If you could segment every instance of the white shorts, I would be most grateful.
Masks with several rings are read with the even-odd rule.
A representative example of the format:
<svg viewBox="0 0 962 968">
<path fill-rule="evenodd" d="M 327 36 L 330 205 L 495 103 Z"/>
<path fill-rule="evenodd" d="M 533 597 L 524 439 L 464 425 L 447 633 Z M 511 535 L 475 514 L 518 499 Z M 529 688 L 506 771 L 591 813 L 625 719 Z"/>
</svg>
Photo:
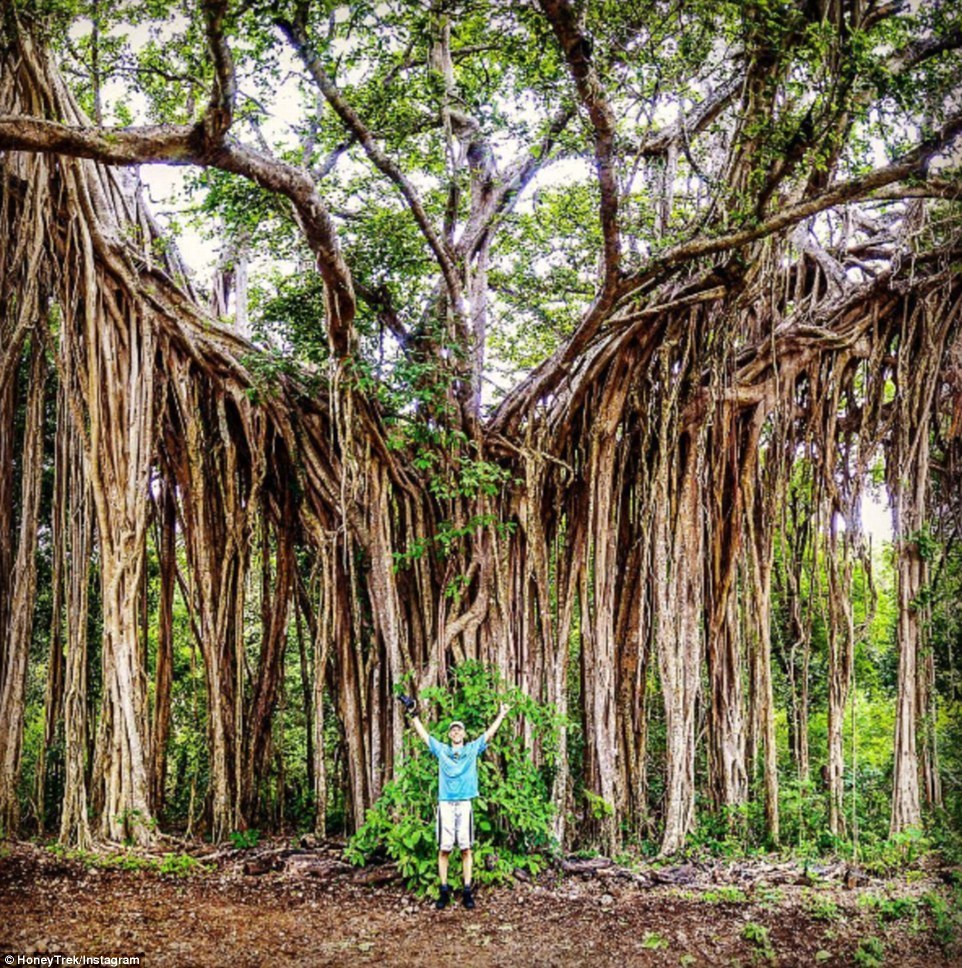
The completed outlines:
<svg viewBox="0 0 962 968">
<path fill-rule="evenodd" d="M 446 853 L 451 851 L 456 844 L 461 851 L 471 849 L 474 837 L 472 799 L 452 801 L 439 801 L 436 817 L 436 834 L 440 851 Z"/>
</svg>

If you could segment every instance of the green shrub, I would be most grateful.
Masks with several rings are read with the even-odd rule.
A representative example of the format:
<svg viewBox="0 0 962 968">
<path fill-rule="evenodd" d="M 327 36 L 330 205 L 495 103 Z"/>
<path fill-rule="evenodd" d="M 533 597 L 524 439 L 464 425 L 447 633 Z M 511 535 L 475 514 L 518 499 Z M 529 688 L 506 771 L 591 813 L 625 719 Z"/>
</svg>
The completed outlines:
<svg viewBox="0 0 962 968">
<path fill-rule="evenodd" d="M 704 892 L 702 896 L 702 900 L 707 903 L 714 904 L 739 904 L 748 903 L 748 898 L 744 891 L 739 888 L 732 886 L 722 886 L 715 889 Z"/>
<path fill-rule="evenodd" d="M 241 831 L 231 831 L 229 838 L 234 848 L 239 849 L 247 849 L 256 847 L 259 843 L 260 835 L 258 829 L 250 829 Z"/>
<path fill-rule="evenodd" d="M 804 904 L 806 912 L 813 920 L 830 922 L 836 920 L 840 915 L 840 911 L 836 902 L 830 897 L 813 893 L 806 893 L 804 897 Z"/>
<path fill-rule="evenodd" d="M 918 828 L 911 827 L 891 837 L 873 844 L 864 845 L 862 853 L 865 868 L 870 871 L 885 874 L 899 870 L 915 863 L 933 848 L 935 842 Z"/>
<path fill-rule="evenodd" d="M 210 865 L 206 865 L 187 854 L 167 853 L 155 869 L 160 873 L 180 877 L 186 877 L 213 869 Z"/>
<path fill-rule="evenodd" d="M 956 884 L 947 896 L 941 892 L 932 891 L 923 896 L 922 901 L 929 909 L 933 924 L 933 933 L 936 940 L 947 954 L 952 953 L 962 930 L 962 885 Z"/>
<path fill-rule="evenodd" d="M 884 963 L 885 948 L 882 940 L 875 936 L 871 936 L 860 941 L 854 956 L 855 963 L 863 968 L 880 968 Z"/>
<path fill-rule="evenodd" d="M 886 897 L 879 895 L 871 894 L 859 899 L 859 906 L 876 912 L 880 923 L 891 922 L 916 917 L 920 903 L 915 897 Z"/>
<path fill-rule="evenodd" d="M 506 690 L 496 670 L 470 660 L 453 669 L 450 687 L 425 689 L 419 697 L 422 719 L 434 721 L 427 728 L 436 736 L 445 738 L 450 721 L 463 720 L 469 739 L 479 736 L 496 716 L 501 700 L 511 704 L 510 714 L 479 763 L 479 797 L 474 801 L 476 842 L 473 879 L 477 884 L 504 881 L 516 867 L 536 875 L 544 866 L 545 856 L 557 850 L 551 833 L 554 814 L 551 798 L 559 730 L 563 720 L 551 706 L 537 702 L 516 689 Z M 350 841 L 345 857 L 359 865 L 380 857 L 393 859 L 409 887 L 422 893 L 436 883 L 437 846 L 434 831 L 437 796 L 437 762 L 412 729 L 405 733 L 402 759 L 396 779 L 386 784 L 377 803 L 367 812 L 364 824 Z M 512 728 L 512 721 L 523 717 L 530 726 L 533 740 L 540 749 L 541 766 L 536 766 L 529 750 Z M 452 865 L 451 880 L 457 885 L 455 861 Z"/>
<path fill-rule="evenodd" d="M 757 954 L 768 961 L 774 963 L 776 956 L 767 927 L 755 922 L 748 922 L 743 929 L 742 936 L 745 940 L 752 944 Z"/>
<path fill-rule="evenodd" d="M 59 844 L 51 844 L 46 849 L 59 858 L 81 863 L 87 869 L 117 870 L 133 872 L 148 871 L 182 877 L 209 872 L 214 869 L 212 865 L 204 864 L 188 854 L 170 853 L 165 854 L 162 859 L 123 851 L 104 852 L 86 851 L 65 847 Z"/>
<path fill-rule="evenodd" d="M 776 909 L 785 899 L 785 891 L 778 887 L 770 887 L 766 885 L 760 885 L 755 892 L 754 897 L 754 901 L 761 909 Z"/>
<path fill-rule="evenodd" d="M 646 931 L 641 942 L 641 948 L 648 950 L 662 950 L 667 949 L 670 945 L 668 939 L 656 932 Z"/>
</svg>

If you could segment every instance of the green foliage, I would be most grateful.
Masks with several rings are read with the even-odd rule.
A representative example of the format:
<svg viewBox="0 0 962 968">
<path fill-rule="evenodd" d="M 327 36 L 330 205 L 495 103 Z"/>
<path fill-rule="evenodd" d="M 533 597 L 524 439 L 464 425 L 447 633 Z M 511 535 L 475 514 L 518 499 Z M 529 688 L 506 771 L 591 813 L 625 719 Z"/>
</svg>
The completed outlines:
<svg viewBox="0 0 962 968">
<path fill-rule="evenodd" d="M 812 920 L 830 922 L 839 918 L 841 913 L 838 905 L 832 897 L 819 893 L 807 892 L 804 896 L 803 903 L 806 913 Z"/>
<path fill-rule="evenodd" d="M 515 532 L 517 525 L 514 521 L 503 522 L 494 514 L 473 515 L 462 526 L 455 526 L 449 521 L 442 521 L 432 539 L 414 539 L 405 550 L 393 552 L 394 571 L 409 567 L 416 560 L 422 557 L 434 547 L 441 558 L 449 557 L 464 539 L 469 537 L 479 528 L 494 527 L 499 534 L 507 535 Z M 463 576 L 456 576 L 449 585 L 446 593 L 448 597 L 457 598 L 464 589 Z"/>
<path fill-rule="evenodd" d="M 764 827 L 765 823 L 763 803 L 757 799 L 743 804 L 712 811 L 710 804 L 705 804 L 705 809 L 698 814 L 698 825 L 689 838 L 686 851 L 694 856 L 706 852 L 714 856 L 744 856 L 746 852 L 762 845 L 765 838 Z"/>
<path fill-rule="evenodd" d="M 555 848 L 551 832 L 553 812 L 550 796 L 561 717 L 549 706 L 537 702 L 516 689 L 506 689 L 496 671 L 471 660 L 454 668 L 449 686 L 423 690 L 419 700 L 422 711 L 433 708 L 436 714 L 435 732 L 445 736 L 450 721 L 463 720 L 469 737 L 480 735 L 495 717 L 501 700 L 511 704 L 510 714 L 478 764 L 480 796 L 474 801 L 477 846 L 474 852 L 474 878 L 478 883 L 504 882 L 518 866 L 536 875 Z M 433 829 L 437 799 L 437 762 L 411 730 L 404 737 L 404 755 L 396 779 L 387 783 L 378 802 L 366 814 L 365 824 L 351 840 L 346 856 L 359 865 L 379 856 L 393 859 L 410 887 L 422 893 L 436 882 L 437 846 Z M 541 753 L 541 766 L 537 766 L 512 724 L 523 716 Z"/>
<path fill-rule="evenodd" d="M 754 922 L 747 922 L 742 931 L 742 937 L 752 945 L 759 956 L 772 963 L 776 962 L 776 956 L 767 926 Z"/>
<path fill-rule="evenodd" d="M 646 950 L 666 950 L 670 945 L 668 939 L 656 932 L 650 931 L 646 931 L 642 938 L 641 947 Z"/>
<path fill-rule="evenodd" d="M 880 923 L 892 922 L 916 917 L 922 901 L 914 896 L 892 897 L 870 894 L 859 898 L 859 906 L 876 914 Z"/>
<path fill-rule="evenodd" d="M 156 830 L 158 826 L 158 822 L 156 817 L 147 816 L 141 809 L 131 808 L 123 811 L 115 816 L 116 823 L 123 825 L 124 829 L 131 832 L 139 826 L 143 826 L 152 831 Z M 133 842 L 132 838 L 128 833 L 127 844 L 129 847 Z"/>
<path fill-rule="evenodd" d="M 770 887 L 763 884 L 758 886 L 754 894 L 753 899 L 754 903 L 764 910 L 776 909 L 785 899 L 785 891 L 777 887 Z"/>
<path fill-rule="evenodd" d="M 254 829 L 239 831 L 232 831 L 229 836 L 232 845 L 237 849 L 247 849 L 254 848 L 258 845 L 260 838 L 260 834 L 258 830 Z"/>
<path fill-rule="evenodd" d="M 915 863 L 933 848 L 935 842 L 918 828 L 909 828 L 873 845 L 864 852 L 864 862 L 867 869 L 883 872 L 895 871 Z"/>
<path fill-rule="evenodd" d="M 59 844 L 51 844 L 45 849 L 59 858 L 79 863 L 88 869 L 93 868 L 106 870 L 147 871 L 175 877 L 184 877 L 202 874 L 214 870 L 213 865 L 206 864 L 187 854 L 171 852 L 165 854 L 160 858 L 122 851 L 108 852 L 83 851 L 64 847 Z"/>
<path fill-rule="evenodd" d="M 595 820 L 602 820 L 614 814 L 614 805 L 603 798 L 586 789 L 582 792 L 587 803 L 590 816 Z"/>
<path fill-rule="evenodd" d="M 280 391 L 280 385 L 284 376 L 296 376 L 297 372 L 290 360 L 283 354 L 276 351 L 269 351 L 264 353 L 249 354 L 242 359 L 242 364 L 246 367 L 252 378 L 252 384 L 246 391 L 251 402 L 256 404 L 275 397 Z"/>
<path fill-rule="evenodd" d="M 705 892 L 700 896 L 705 903 L 714 904 L 746 904 L 749 900 L 745 892 L 736 887 L 725 885 Z"/>
<path fill-rule="evenodd" d="M 907 534 L 904 539 L 907 543 L 916 545 L 919 555 L 924 561 L 931 562 L 936 561 L 941 549 L 941 544 L 933 532 L 931 524 L 926 524 L 920 528 Z"/>
<path fill-rule="evenodd" d="M 945 892 L 931 891 L 922 896 L 921 902 L 928 908 L 932 921 L 934 937 L 947 955 L 956 952 L 959 939 L 962 935 L 962 880 L 957 875 L 954 884 Z"/>
<path fill-rule="evenodd" d="M 189 855 L 170 853 L 164 856 L 155 869 L 161 874 L 179 877 L 185 877 L 205 872 L 214 868 L 210 865 L 206 865 Z"/>
<path fill-rule="evenodd" d="M 498 293 L 504 310 L 494 320 L 489 342 L 492 351 L 513 370 L 523 372 L 537 363 L 571 333 L 594 292 L 593 255 L 600 246 L 600 226 L 592 213 L 597 210 L 598 201 L 594 187 L 582 183 L 538 191 L 528 210 L 513 215 L 505 222 L 495 254 L 496 266 L 491 273 L 491 283 Z"/>
<path fill-rule="evenodd" d="M 853 956 L 854 963 L 863 968 L 881 968 L 885 962 L 885 946 L 883 941 L 874 935 L 861 940 Z"/>
<path fill-rule="evenodd" d="M 312 391 L 319 387 L 314 372 L 326 363 L 328 354 L 324 330 L 325 313 L 321 280 L 313 274 L 289 277 L 275 271 L 274 277 L 253 288 L 250 294 L 250 309 L 254 339 L 261 344 L 286 347 L 284 354 L 274 348 L 270 352 L 283 358 L 284 366 Z"/>
</svg>

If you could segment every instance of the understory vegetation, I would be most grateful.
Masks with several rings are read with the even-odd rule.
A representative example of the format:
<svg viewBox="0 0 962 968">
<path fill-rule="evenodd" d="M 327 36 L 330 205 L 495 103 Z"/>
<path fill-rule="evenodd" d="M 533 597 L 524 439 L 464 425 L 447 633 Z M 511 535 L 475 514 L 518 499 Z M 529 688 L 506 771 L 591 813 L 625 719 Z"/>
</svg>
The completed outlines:
<svg viewBox="0 0 962 968">
<path fill-rule="evenodd" d="M 517 868 L 537 875 L 558 852 L 559 846 L 554 836 L 552 794 L 560 721 L 557 713 L 515 689 L 506 691 L 496 672 L 469 661 L 455 668 L 450 688 L 434 687 L 421 693 L 421 704 L 436 711 L 435 731 L 444 739 L 450 721 L 462 720 L 470 740 L 483 733 L 495 716 L 501 699 L 511 704 L 511 718 L 525 721 L 524 735 L 518 731 L 500 737 L 479 763 L 479 796 L 474 802 L 474 823 L 479 846 L 474 853 L 477 883 L 505 882 Z M 410 886 L 422 888 L 437 882 L 437 843 L 435 830 L 438 784 L 437 762 L 413 731 L 406 735 L 404 760 L 396 778 L 387 783 L 377 803 L 367 813 L 364 824 L 351 841 L 348 857 L 358 863 L 381 857 L 394 860 Z M 538 749 L 540 768 L 535 766 L 528 743 Z"/>
</svg>

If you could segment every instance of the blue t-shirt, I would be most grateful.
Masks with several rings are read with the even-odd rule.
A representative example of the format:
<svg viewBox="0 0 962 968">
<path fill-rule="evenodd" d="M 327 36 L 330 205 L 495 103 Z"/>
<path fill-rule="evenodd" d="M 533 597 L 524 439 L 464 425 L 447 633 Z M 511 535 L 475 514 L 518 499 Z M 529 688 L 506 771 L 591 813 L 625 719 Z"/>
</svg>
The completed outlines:
<svg viewBox="0 0 962 968">
<path fill-rule="evenodd" d="M 487 741 L 483 735 L 477 739 L 464 745 L 457 751 L 450 745 L 440 742 L 433 737 L 429 738 L 429 750 L 438 759 L 439 771 L 439 801 L 448 801 L 470 799 L 478 796 L 478 783 L 477 758 L 487 747 Z"/>
</svg>

